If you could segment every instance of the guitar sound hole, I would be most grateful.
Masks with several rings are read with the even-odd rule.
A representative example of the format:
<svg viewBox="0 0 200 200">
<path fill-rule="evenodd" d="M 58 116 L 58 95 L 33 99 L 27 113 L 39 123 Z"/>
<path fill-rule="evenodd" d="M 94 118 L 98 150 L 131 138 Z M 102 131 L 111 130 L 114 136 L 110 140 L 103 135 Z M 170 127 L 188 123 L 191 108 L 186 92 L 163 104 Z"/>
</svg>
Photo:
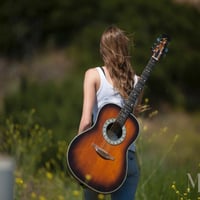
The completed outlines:
<svg viewBox="0 0 200 200">
<path fill-rule="evenodd" d="M 120 125 L 115 122 L 116 123 L 111 123 L 107 126 L 107 130 L 106 131 L 107 135 L 110 140 L 115 141 L 119 139 L 120 137 L 121 139 L 122 133 L 122 129 Z"/>
</svg>

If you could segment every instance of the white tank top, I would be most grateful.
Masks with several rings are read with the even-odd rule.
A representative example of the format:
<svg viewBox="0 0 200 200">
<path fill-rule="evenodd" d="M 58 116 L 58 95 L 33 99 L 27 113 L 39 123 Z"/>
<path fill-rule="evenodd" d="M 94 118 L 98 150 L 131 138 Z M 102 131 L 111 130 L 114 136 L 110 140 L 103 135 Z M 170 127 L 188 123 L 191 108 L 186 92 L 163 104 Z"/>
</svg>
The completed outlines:
<svg viewBox="0 0 200 200">
<path fill-rule="evenodd" d="M 124 103 L 124 99 L 123 98 L 118 91 L 114 89 L 114 88 L 107 80 L 105 75 L 103 71 L 100 67 L 96 67 L 97 72 L 98 71 L 100 78 L 100 86 L 96 94 L 96 101 L 93 110 L 93 120 L 95 123 L 97 115 L 99 111 L 104 105 L 109 103 L 113 103 L 121 107 L 123 107 Z M 136 74 L 134 77 L 134 88 L 137 83 L 138 81 L 138 77 Z M 135 146 L 133 143 L 129 148 L 130 150 L 135 151 Z"/>
</svg>

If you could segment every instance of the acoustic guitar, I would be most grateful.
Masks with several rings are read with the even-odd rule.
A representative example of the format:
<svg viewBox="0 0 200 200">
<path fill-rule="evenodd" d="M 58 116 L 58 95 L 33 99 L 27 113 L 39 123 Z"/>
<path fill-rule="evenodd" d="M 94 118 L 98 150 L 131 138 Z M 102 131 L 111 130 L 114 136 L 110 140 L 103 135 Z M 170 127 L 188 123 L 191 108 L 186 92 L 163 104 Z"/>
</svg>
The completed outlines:
<svg viewBox="0 0 200 200">
<path fill-rule="evenodd" d="M 114 104 L 107 104 L 102 107 L 97 115 L 97 119 L 93 126 L 75 137 L 68 146 L 67 155 L 67 164 L 70 171 L 77 181 L 94 191 L 105 194 L 111 193 L 119 189 L 125 180 L 127 175 L 127 152 L 129 147 L 137 138 L 139 130 L 139 125 L 137 120 L 132 113 L 136 102 L 154 66 L 159 60 L 163 54 L 167 52 L 167 47 L 169 40 L 167 35 L 160 36 L 152 48 L 152 55 L 147 65 L 143 71 L 138 82 L 130 94 L 129 97 L 122 108 Z"/>
</svg>

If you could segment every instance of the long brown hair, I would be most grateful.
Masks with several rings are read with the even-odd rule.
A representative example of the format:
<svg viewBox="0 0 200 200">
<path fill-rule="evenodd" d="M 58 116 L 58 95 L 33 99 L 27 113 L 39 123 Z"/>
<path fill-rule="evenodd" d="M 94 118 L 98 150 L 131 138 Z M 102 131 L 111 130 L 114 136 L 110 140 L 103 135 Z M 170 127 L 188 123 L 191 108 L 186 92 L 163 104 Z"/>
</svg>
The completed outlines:
<svg viewBox="0 0 200 200">
<path fill-rule="evenodd" d="M 134 74 L 135 74 L 131 64 L 129 52 L 129 39 L 124 32 L 124 31 L 115 26 L 112 25 L 106 29 L 102 35 L 100 43 L 100 53 L 101 53 L 104 64 L 108 70 L 114 85 L 114 88 L 118 90 L 121 95 L 125 98 L 127 98 L 133 86 L 134 82 Z"/>
</svg>

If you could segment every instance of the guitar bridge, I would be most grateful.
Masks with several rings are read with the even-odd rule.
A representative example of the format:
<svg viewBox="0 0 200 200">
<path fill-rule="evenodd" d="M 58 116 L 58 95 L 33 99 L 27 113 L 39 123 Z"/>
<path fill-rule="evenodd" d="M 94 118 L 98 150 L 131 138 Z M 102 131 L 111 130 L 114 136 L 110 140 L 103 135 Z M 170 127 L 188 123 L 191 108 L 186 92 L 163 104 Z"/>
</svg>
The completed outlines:
<svg viewBox="0 0 200 200">
<path fill-rule="evenodd" d="M 114 157 L 112 156 L 106 151 L 104 149 L 93 143 L 93 146 L 98 155 L 100 155 L 103 159 L 110 160 L 114 160 Z"/>
</svg>

